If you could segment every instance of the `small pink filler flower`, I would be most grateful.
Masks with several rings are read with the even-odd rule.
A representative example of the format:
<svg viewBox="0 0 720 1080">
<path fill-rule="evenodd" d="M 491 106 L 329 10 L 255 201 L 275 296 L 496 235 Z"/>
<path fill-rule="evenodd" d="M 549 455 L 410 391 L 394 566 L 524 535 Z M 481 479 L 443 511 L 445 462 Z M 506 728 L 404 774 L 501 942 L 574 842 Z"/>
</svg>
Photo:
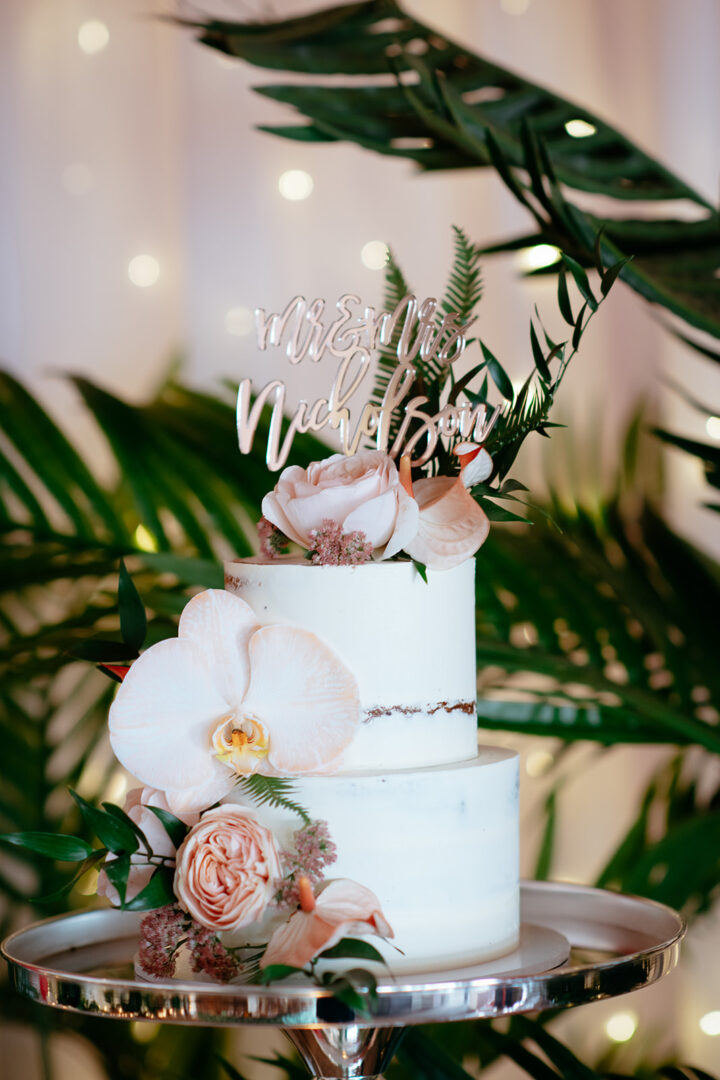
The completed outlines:
<svg viewBox="0 0 720 1080">
<path fill-rule="evenodd" d="M 272 898 L 281 872 L 279 859 L 272 833 L 260 823 L 251 811 L 242 806 L 222 805 L 205 813 L 198 824 L 191 830 L 178 850 L 174 890 L 181 906 L 200 925 L 217 932 L 235 930 L 260 920 Z"/>
<path fill-rule="evenodd" d="M 344 937 L 375 934 L 387 939 L 394 936 L 392 929 L 381 911 L 379 900 L 371 890 L 349 879 L 337 879 L 332 881 L 315 897 L 308 879 L 300 879 L 300 909 L 273 934 L 259 965 L 263 968 L 278 964 L 302 968 L 319 954 L 334 945 Z"/>
</svg>

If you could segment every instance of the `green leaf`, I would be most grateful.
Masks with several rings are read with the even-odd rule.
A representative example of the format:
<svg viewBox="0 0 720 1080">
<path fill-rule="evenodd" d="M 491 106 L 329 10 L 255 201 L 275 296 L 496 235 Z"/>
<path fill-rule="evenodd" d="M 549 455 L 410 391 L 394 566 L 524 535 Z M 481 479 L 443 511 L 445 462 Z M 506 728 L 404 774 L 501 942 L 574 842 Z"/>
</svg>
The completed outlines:
<svg viewBox="0 0 720 1080">
<path fill-rule="evenodd" d="M 489 349 L 480 340 L 480 346 L 490 374 L 497 387 L 500 392 L 507 400 L 512 401 L 514 396 L 512 382 L 502 366 Z"/>
<path fill-rule="evenodd" d="M 538 880 L 547 880 L 551 875 L 552 861 L 554 852 L 557 823 L 557 791 L 552 789 L 545 802 L 545 824 L 540 847 L 538 853 L 533 877 Z"/>
<path fill-rule="evenodd" d="M 174 847 L 178 849 L 189 832 L 189 828 L 184 822 L 168 811 L 156 806 L 148 805 L 145 807 L 152 812 L 162 824 Z"/>
<path fill-rule="evenodd" d="M 261 984 L 269 984 L 269 983 L 282 980 L 303 970 L 303 969 L 288 965 L 276 964 L 269 965 L 262 969 L 259 980 Z"/>
<path fill-rule="evenodd" d="M 565 252 L 561 252 L 561 258 L 570 271 L 581 294 L 590 308 L 594 311 L 597 309 L 597 302 L 592 291 L 586 272 L 578 262 Z"/>
<path fill-rule="evenodd" d="M 108 641 L 97 639 L 89 639 L 73 645 L 71 654 L 76 658 L 96 663 L 128 663 L 137 657 L 137 652 L 123 642 Z"/>
<path fill-rule="evenodd" d="M 413 564 L 417 572 L 422 579 L 426 584 L 428 583 L 427 570 L 427 566 L 415 560 L 413 560 Z"/>
<path fill-rule="evenodd" d="M 148 852 L 152 850 L 148 840 L 144 832 L 129 816 L 125 811 L 115 804 L 108 802 L 103 802 L 102 806 L 106 813 L 115 818 L 133 831 L 140 842 Z"/>
<path fill-rule="evenodd" d="M 0 834 L 0 841 L 59 861 L 72 862 L 82 862 L 93 854 L 92 846 L 80 838 L 64 834 L 27 831 L 18 833 Z"/>
<path fill-rule="evenodd" d="M 546 383 L 551 382 L 551 373 L 539 342 L 532 320 L 530 326 L 530 336 L 534 362 L 541 379 Z"/>
<path fill-rule="evenodd" d="M 574 327 L 575 323 L 567 285 L 567 276 L 566 271 L 563 266 L 558 273 L 558 284 L 557 288 L 558 296 L 558 305 L 565 322 Z"/>
<path fill-rule="evenodd" d="M 622 258 L 610 266 L 601 276 L 601 292 L 604 298 L 607 296 L 616 280 L 624 267 L 631 261 L 632 256 L 627 256 Z"/>
<path fill-rule="evenodd" d="M 86 822 L 105 847 L 115 854 L 120 855 L 133 853 L 138 850 L 139 844 L 135 830 L 118 817 L 105 811 L 93 806 L 77 793 L 71 789 L 70 793 L 80 810 Z"/>
<path fill-rule="evenodd" d="M 174 903 L 176 899 L 173 889 L 174 869 L 167 867 L 159 867 L 154 872 L 149 882 L 134 898 L 123 905 L 123 910 L 138 911 L 144 911 L 153 910 Z"/>
<path fill-rule="evenodd" d="M 490 521 L 501 523 L 518 522 L 528 524 L 532 524 L 532 520 L 515 513 L 507 508 L 499 505 L 490 499 L 484 498 L 480 502 L 483 509 Z"/>
<path fill-rule="evenodd" d="M 121 559 L 120 564 L 118 594 L 118 605 L 120 620 L 121 636 L 126 645 L 137 655 L 143 645 L 147 631 L 147 620 L 144 606 L 133 581 L 127 571 L 124 561 Z"/>
<path fill-rule="evenodd" d="M 335 945 L 320 954 L 321 959 L 342 959 L 349 958 L 369 960 L 387 965 L 386 961 L 382 955 L 375 947 L 365 940 L 350 938 L 343 938 Z"/>
<path fill-rule="evenodd" d="M 213 1055 L 221 1067 L 230 1080 L 246 1080 L 246 1077 L 242 1074 L 225 1058 L 217 1053 Z"/>
<path fill-rule="evenodd" d="M 577 350 L 579 346 L 582 334 L 585 328 L 583 324 L 583 319 L 588 305 L 583 305 L 578 315 L 571 341 L 573 350 Z"/>
<path fill-rule="evenodd" d="M 112 858 L 107 858 L 103 868 L 110 883 L 114 886 L 118 893 L 120 901 L 120 907 L 124 908 L 128 879 L 130 868 L 130 856 L 125 854 Z"/>
<path fill-rule="evenodd" d="M 34 903 L 43 905 L 52 904 L 70 893 L 79 880 L 91 869 L 104 860 L 107 853 L 107 849 L 99 849 L 92 852 L 92 855 L 83 861 L 77 873 L 68 881 L 59 888 L 50 893 L 34 898 Z"/>
</svg>

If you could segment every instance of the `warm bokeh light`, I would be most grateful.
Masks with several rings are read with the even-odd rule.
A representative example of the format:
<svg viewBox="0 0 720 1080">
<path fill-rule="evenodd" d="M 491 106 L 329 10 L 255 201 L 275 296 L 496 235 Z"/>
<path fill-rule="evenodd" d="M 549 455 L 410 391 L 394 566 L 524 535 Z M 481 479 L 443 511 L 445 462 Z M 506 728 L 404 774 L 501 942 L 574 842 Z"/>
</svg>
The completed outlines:
<svg viewBox="0 0 720 1080">
<path fill-rule="evenodd" d="M 525 770 L 528 776 L 535 778 L 545 775 L 551 767 L 554 761 L 554 756 L 547 751 L 540 750 L 529 753 L 526 759 L 525 766 Z"/>
<path fill-rule="evenodd" d="M 311 175 L 304 170 L 294 169 L 282 173 L 278 181 L 278 190 L 283 198 L 293 201 L 303 200 L 309 197 L 313 190 L 314 183 Z"/>
<path fill-rule="evenodd" d="M 108 45 L 110 37 L 109 29 L 103 21 L 95 20 L 90 20 L 83 23 L 79 28 L 77 38 L 80 49 L 87 55 L 92 55 L 101 51 Z"/>
<path fill-rule="evenodd" d="M 523 270 L 534 270 L 549 266 L 557 261 L 560 255 L 559 249 L 553 245 L 543 244 L 539 244 L 529 248 L 525 249 L 518 254 L 517 261 Z"/>
<path fill-rule="evenodd" d="M 139 524 L 135 530 L 133 539 L 136 545 L 139 549 L 149 552 L 157 552 L 158 548 L 157 541 L 153 535 L 143 524 Z"/>
<path fill-rule="evenodd" d="M 367 242 L 363 247 L 360 254 L 361 260 L 364 266 L 372 270 L 376 270 L 383 269 L 386 265 L 389 253 L 389 248 L 383 241 L 376 240 Z"/>
<path fill-rule="evenodd" d="M 131 259 L 128 265 L 128 276 L 131 282 L 135 285 L 142 288 L 148 287 L 153 285 L 158 281 L 160 273 L 160 269 L 158 261 L 152 256 L 147 254 L 140 254 Z"/>
<path fill-rule="evenodd" d="M 530 0 L 500 0 L 500 4 L 501 10 L 507 14 L 514 15 L 522 15 L 527 11 L 530 5 Z"/>
<path fill-rule="evenodd" d="M 615 1014 L 609 1018 L 605 1025 L 605 1030 L 607 1035 L 612 1041 L 620 1043 L 629 1041 L 634 1035 L 638 1026 L 638 1018 L 635 1013 L 628 1011 L 624 1011 Z"/>
<path fill-rule="evenodd" d="M 239 306 L 228 310 L 225 316 L 225 327 L 228 333 L 234 336 L 246 336 L 252 333 L 254 326 L 254 315 L 251 309 L 243 306 Z"/>
<path fill-rule="evenodd" d="M 151 1042 L 160 1033 L 160 1025 L 151 1022 L 133 1021 L 130 1025 L 130 1031 L 132 1039 L 136 1042 L 142 1044 Z"/>
<path fill-rule="evenodd" d="M 699 1026 L 703 1033 L 709 1036 L 716 1036 L 720 1035 L 720 1010 L 713 1010 L 703 1015 L 699 1021 Z"/>
<path fill-rule="evenodd" d="M 581 138 L 588 137 L 595 134 L 597 130 L 594 125 L 580 118 L 576 118 L 566 122 L 565 129 L 568 135 L 575 138 Z"/>
<path fill-rule="evenodd" d="M 720 440 L 720 417 L 716 416 L 709 416 L 705 425 L 707 434 L 714 439 Z"/>
<path fill-rule="evenodd" d="M 64 168 L 61 177 L 62 186 L 68 193 L 74 196 L 82 196 L 92 190 L 95 186 L 95 175 L 85 162 L 77 161 L 69 164 Z"/>
</svg>

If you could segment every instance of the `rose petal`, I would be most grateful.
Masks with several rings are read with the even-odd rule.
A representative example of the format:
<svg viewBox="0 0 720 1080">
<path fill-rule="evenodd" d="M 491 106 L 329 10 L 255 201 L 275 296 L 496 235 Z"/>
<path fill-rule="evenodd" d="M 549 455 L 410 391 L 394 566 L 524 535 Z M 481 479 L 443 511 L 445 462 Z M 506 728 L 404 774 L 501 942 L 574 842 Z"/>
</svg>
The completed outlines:
<svg viewBox="0 0 720 1080">
<path fill-rule="evenodd" d="M 352 739 L 360 722 L 359 696 L 355 678 L 329 647 L 312 633 L 295 627 L 275 625 L 259 629 L 250 640 L 251 681 L 242 711 L 258 718 L 270 734 L 268 762 L 277 772 L 294 774 L 312 772 L 325 766 L 339 756 Z"/>
<path fill-rule="evenodd" d="M 169 639 L 152 646 L 135 661 L 119 689 L 109 713 L 110 739 L 114 753 L 123 766 L 144 783 L 165 791 L 189 791 L 201 785 L 227 790 L 227 769 L 213 757 L 209 736 L 227 710 L 227 702 L 210 681 L 207 665 L 190 640 Z"/>
<path fill-rule="evenodd" d="M 374 549 L 381 548 L 388 542 L 394 529 L 398 511 L 397 490 L 391 490 L 383 493 L 367 501 L 360 505 L 345 517 L 342 523 L 343 532 L 361 531 Z"/>
<path fill-rule="evenodd" d="M 417 481 L 414 486 L 414 494 L 419 506 L 419 525 L 417 535 L 403 548 L 410 557 L 432 569 L 450 569 L 473 555 L 486 539 L 489 532 L 489 520 L 464 486 L 460 478 L 436 477 Z"/>
<path fill-rule="evenodd" d="M 222 590 L 206 590 L 191 599 L 181 614 L 177 636 L 192 643 L 196 653 L 207 665 L 209 681 L 231 707 L 241 701 L 246 691 L 249 680 L 248 644 L 250 636 L 259 626 L 251 607 L 238 596 Z"/>
<path fill-rule="evenodd" d="M 389 559 L 405 548 L 417 533 L 419 526 L 419 508 L 416 500 L 406 492 L 401 486 L 398 490 L 398 510 L 394 529 L 381 556 L 382 560 Z"/>
</svg>

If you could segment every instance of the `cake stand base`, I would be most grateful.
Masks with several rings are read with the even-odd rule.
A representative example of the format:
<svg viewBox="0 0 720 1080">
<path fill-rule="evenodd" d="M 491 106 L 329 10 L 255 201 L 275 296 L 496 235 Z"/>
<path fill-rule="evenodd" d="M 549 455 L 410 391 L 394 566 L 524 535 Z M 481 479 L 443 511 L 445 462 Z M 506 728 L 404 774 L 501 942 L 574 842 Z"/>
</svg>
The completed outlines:
<svg viewBox="0 0 720 1080">
<path fill-rule="evenodd" d="M 682 917 L 665 906 L 644 899 L 563 883 L 528 882 L 521 885 L 521 916 L 524 926 L 546 929 L 545 941 L 554 943 L 544 971 L 536 953 L 530 958 L 521 946 L 517 953 L 479 968 L 378 978 L 377 995 L 361 1013 L 336 1000 L 328 990 L 308 984 L 234 985 L 173 980 L 149 982 L 136 978 L 132 967 L 141 916 L 113 910 L 95 910 L 48 920 L 8 937 L 2 948 L 15 989 L 30 999 L 60 1009 L 122 1019 L 205 1025 L 268 1024 L 284 1029 L 315 1076 L 327 1080 L 369 1080 L 379 1076 L 390 1061 L 406 1025 L 486 1018 L 568 1007 L 623 994 L 655 982 L 675 967 L 685 927 Z M 566 957 L 557 938 L 568 940 L 571 955 Z"/>
</svg>

